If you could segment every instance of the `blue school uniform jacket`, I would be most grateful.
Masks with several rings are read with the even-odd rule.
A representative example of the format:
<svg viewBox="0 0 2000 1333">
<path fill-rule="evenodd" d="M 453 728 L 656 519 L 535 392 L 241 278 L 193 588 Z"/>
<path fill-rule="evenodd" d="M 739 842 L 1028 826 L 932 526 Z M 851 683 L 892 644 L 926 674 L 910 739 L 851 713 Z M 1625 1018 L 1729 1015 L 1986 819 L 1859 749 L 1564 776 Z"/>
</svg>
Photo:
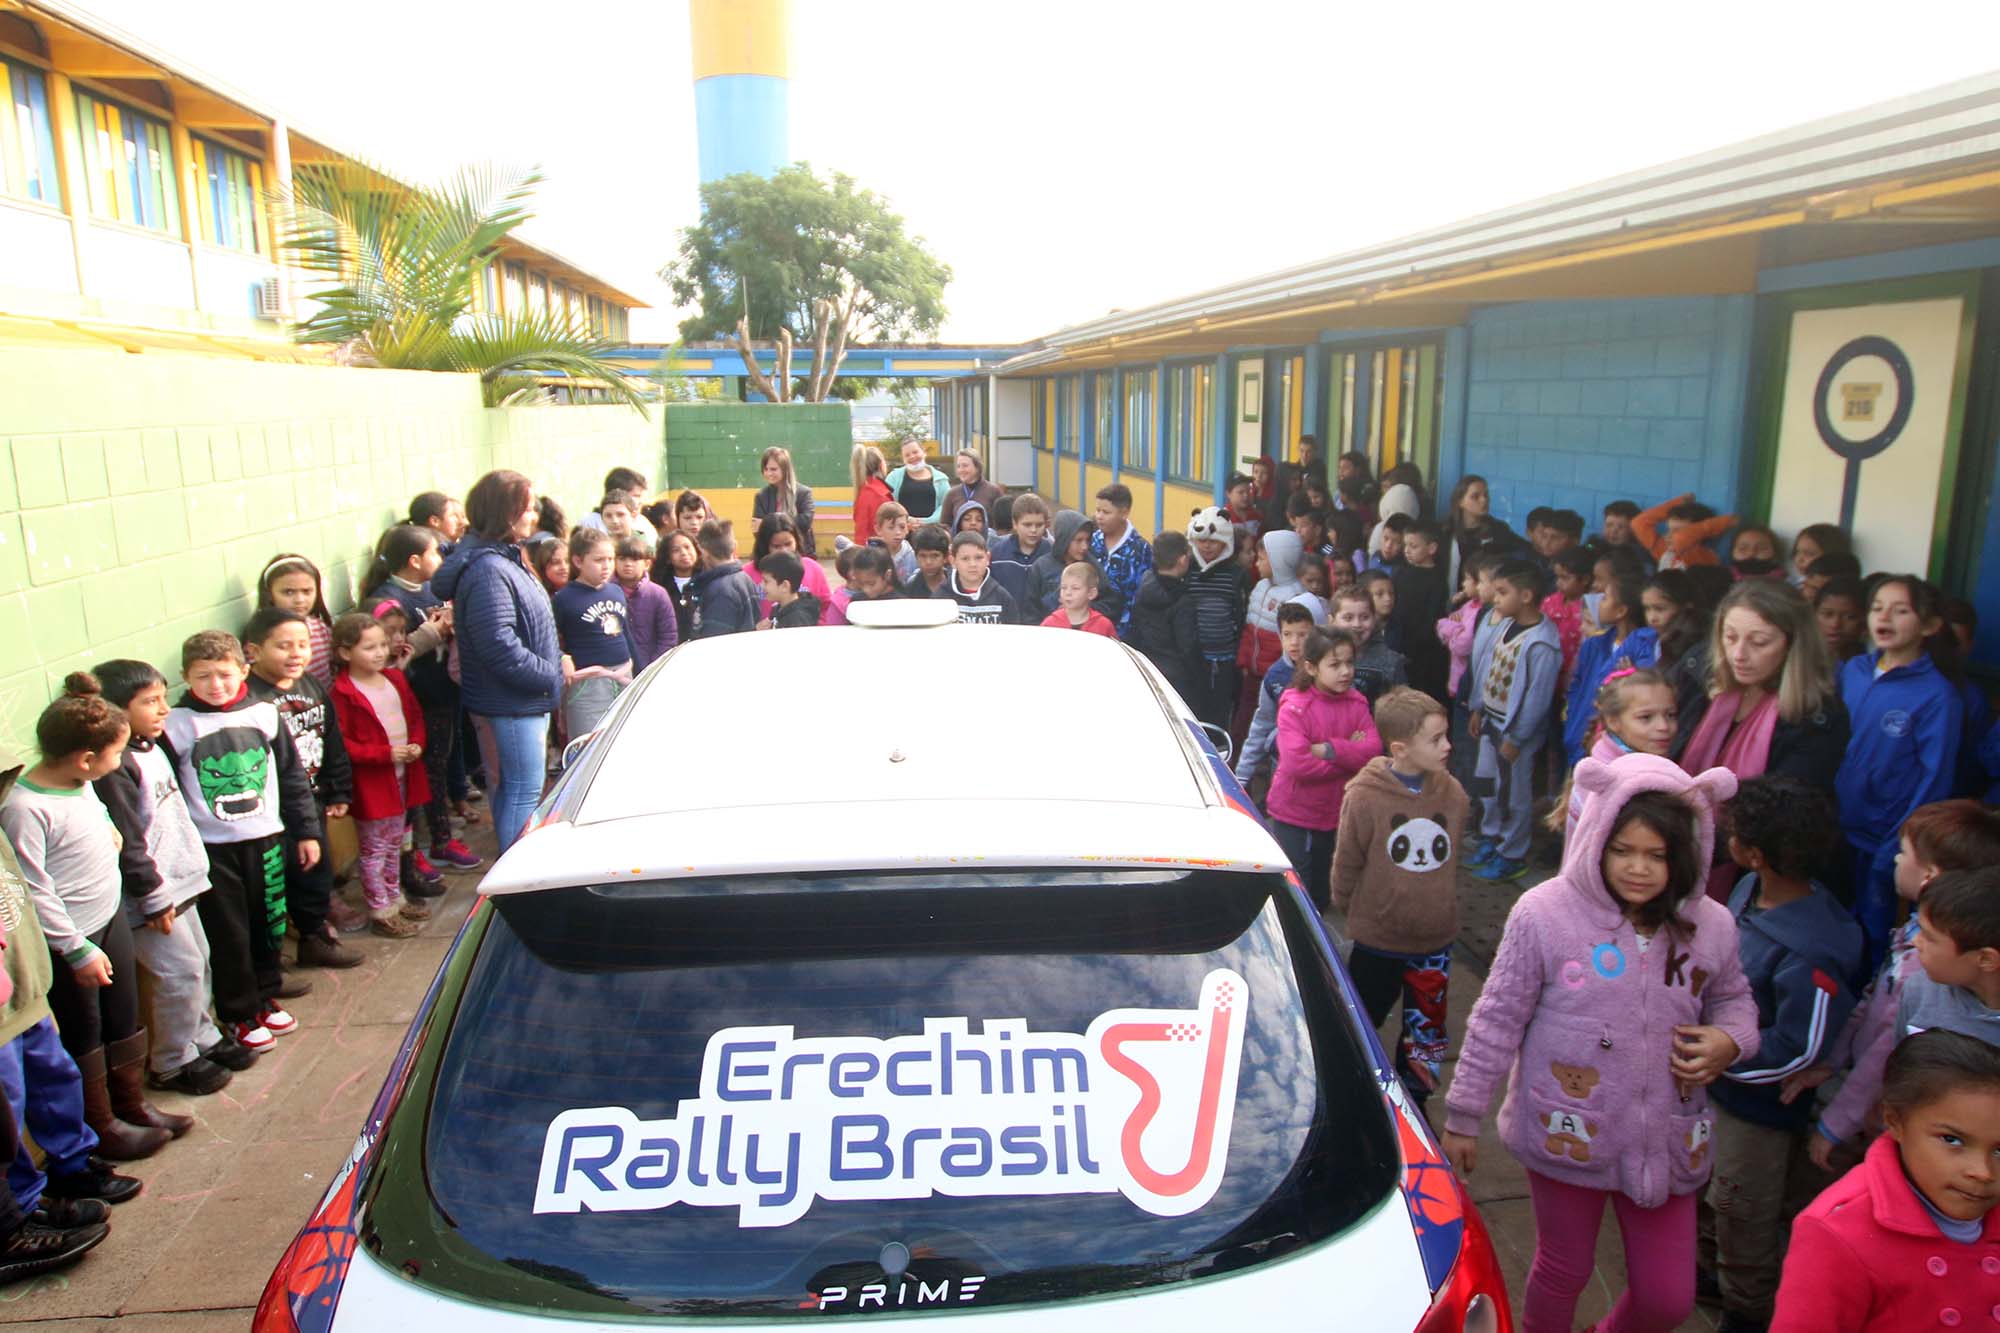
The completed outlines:
<svg viewBox="0 0 2000 1333">
<path fill-rule="evenodd" d="M 1596 715 L 1595 701 L 1598 691 L 1611 672 L 1625 666 L 1646 667 L 1655 664 L 1658 648 L 1656 631 L 1642 626 L 1620 641 L 1612 630 L 1583 640 L 1578 651 L 1569 692 L 1564 730 L 1564 745 L 1569 764 L 1573 767 L 1588 753 L 1587 738 Z"/>
<path fill-rule="evenodd" d="M 1848 660 L 1840 674 L 1841 694 L 1851 718 L 1851 737 L 1835 784 L 1841 821 L 1851 847 L 1871 856 L 1870 878 L 1892 877 L 1900 826 L 1917 807 L 1949 797 L 1956 774 L 1963 707 L 1955 686 L 1938 670 L 1927 652 L 1909 665 L 1876 676 L 1879 649 Z"/>
</svg>

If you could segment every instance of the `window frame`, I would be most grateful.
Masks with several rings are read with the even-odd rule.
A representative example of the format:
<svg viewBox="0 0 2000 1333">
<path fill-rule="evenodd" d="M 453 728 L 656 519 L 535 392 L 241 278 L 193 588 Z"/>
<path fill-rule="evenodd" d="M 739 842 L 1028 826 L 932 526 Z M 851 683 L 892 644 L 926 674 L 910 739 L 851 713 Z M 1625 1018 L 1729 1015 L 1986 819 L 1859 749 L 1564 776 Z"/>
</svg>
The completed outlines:
<svg viewBox="0 0 2000 1333">
<path fill-rule="evenodd" d="M 29 63 L 0 55 L 0 71 L 6 75 L 6 115 L 0 123 L 0 198 L 60 209 L 65 207 L 62 176 L 49 100 L 47 71 Z M 23 125 L 24 116 L 32 123 Z"/>
<path fill-rule="evenodd" d="M 91 220 L 132 228 L 182 242 L 187 241 L 180 213 L 180 162 L 174 150 L 171 122 L 129 103 L 86 86 L 73 85 L 81 152 L 84 160 L 86 207 Z M 142 176 L 140 153 L 152 158 Z M 158 210 L 158 225 L 149 216 Z M 115 114 L 116 124 L 107 123 Z"/>
<path fill-rule="evenodd" d="M 202 135 L 190 133 L 189 138 L 194 160 L 190 165 L 202 194 L 194 211 L 201 243 L 233 253 L 264 257 L 271 253 L 263 205 L 263 163 L 248 152 Z M 224 220 L 216 210 L 223 200 L 218 194 L 218 168 L 214 155 L 220 153 L 224 179 L 232 159 L 243 166 L 241 205 L 249 215 L 249 248 L 220 239 Z M 230 179 L 224 188 L 233 189 L 237 183 Z"/>
</svg>

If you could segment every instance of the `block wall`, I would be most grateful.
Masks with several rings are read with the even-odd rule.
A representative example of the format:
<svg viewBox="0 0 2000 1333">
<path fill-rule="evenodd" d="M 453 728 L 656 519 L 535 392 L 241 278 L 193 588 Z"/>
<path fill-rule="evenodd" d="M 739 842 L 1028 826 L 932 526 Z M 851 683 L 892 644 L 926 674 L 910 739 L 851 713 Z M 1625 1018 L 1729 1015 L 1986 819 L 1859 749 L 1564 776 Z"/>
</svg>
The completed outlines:
<svg viewBox="0 0 2000 1333">
<path fill-rule="evenodd" d="M 849 405 L 843 402 L 816 404 L 789 403 L 675 404 L 666 407 L 667 484 L 673 489 L 759 488 L 764 484 L 759 473 L 759 458 L 765 447 L 780 446 L 789 449 L 799 481 L 811 486 L 837 486 L 850 483 L 849 460 L 853 441 Z"/>
<path fill-rule="evenodd" d="M 1594 530 L 1605 502 L 1625 497 L 1646 505 L 1688 490 L 1724 511 L 1735 503 L 1744 427 L 1743 396 L 1749 368 L 1749 297 L 1511 305 L 1476 313 L 1471 321 L 1464 469 L 1489 479 L 1495 514 L 1518 528 L 1525 513 L 1541 504 L 1583 512 Z"/>
<path fill-rule="evenodd" d="M 321 564 L 335 610 L 352 605 L 378 536 L 422 489 L 462 494 L 480 474 L 497 466 L 517 467 L 574 514 L 595 503 L 605 470 L 619 462 L 660 473 L 660 426 L 623 407 L 484 408 L 472 376 L 70 350 L 10 350 L 0 361 L 0 742 L 26 756 L 35 718 L 68 671 L 116 656 L 150 659 L 174 678 L 181 639 L 200 628 L 239 628 L 254 604 L 256 574 L 279 551 L 301 552 Z"/>
</svg>

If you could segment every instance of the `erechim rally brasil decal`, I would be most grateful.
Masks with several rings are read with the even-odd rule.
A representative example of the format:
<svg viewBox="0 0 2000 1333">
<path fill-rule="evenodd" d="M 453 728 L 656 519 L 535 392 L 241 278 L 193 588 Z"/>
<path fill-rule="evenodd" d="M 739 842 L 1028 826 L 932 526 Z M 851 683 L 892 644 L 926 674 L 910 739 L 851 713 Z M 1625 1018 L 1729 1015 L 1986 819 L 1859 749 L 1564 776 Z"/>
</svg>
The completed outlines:
<svg viewBox="0 0 2000 1333">
<path fill-rule="evenodd" d="M 1084 1034 L 1030 1031 L 1020 1019 L 983 1019 L 976 1034 L 968 1017 L 927 1017 L 921 1036 L 796 1038 L 790 1026 L 743 1026 L 716 1031 L 706 1042 L 697 1097 L 682 1101 L 671 1118 L 643 1121 L 622 1106 L 569 1109 L 554 1117 L 545 1134 L 534 1204 L 535 1213 L 649 1210 L 680 1203 L 738 1207 L 741 1227 L 781 1227 L 802 1217 L 816 1200 L 1118 1193 L 1155 1215 L 1178 1216 L 1197 1210 L 1213 1196 L 1225 1171 L 1249 996 L 1246 982 L 1233 970 L 1208 972 L 1193 1010 L 1117 1009 L 1098 1014 Z"/>
</svg>

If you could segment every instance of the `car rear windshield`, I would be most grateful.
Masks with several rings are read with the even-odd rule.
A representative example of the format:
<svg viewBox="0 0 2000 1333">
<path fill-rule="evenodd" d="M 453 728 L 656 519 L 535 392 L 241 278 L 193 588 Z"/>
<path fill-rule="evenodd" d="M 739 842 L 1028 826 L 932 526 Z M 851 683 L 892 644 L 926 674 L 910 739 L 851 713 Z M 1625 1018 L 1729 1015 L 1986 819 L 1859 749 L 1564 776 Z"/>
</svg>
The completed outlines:
<svg viewBox="0 0 2000 1333">
<path fill-rule="evenodd" d="M 1275 876 L 1198 872 L 774 879 L 566 890 L 501 898 L 460 995 L 432 1088 L 422 1159 L 440 1245 L 393 1246 L 427 1282 L 481 1299 L 566 1311 L 755 1318 L 976 1308 L 1069 1299 L 1201 1278 L 1275 1259 L 1339 1234 L 1395 1188 L 1398 1149 L 1360 1037 L 1292 891 Z"/>
</svg>

